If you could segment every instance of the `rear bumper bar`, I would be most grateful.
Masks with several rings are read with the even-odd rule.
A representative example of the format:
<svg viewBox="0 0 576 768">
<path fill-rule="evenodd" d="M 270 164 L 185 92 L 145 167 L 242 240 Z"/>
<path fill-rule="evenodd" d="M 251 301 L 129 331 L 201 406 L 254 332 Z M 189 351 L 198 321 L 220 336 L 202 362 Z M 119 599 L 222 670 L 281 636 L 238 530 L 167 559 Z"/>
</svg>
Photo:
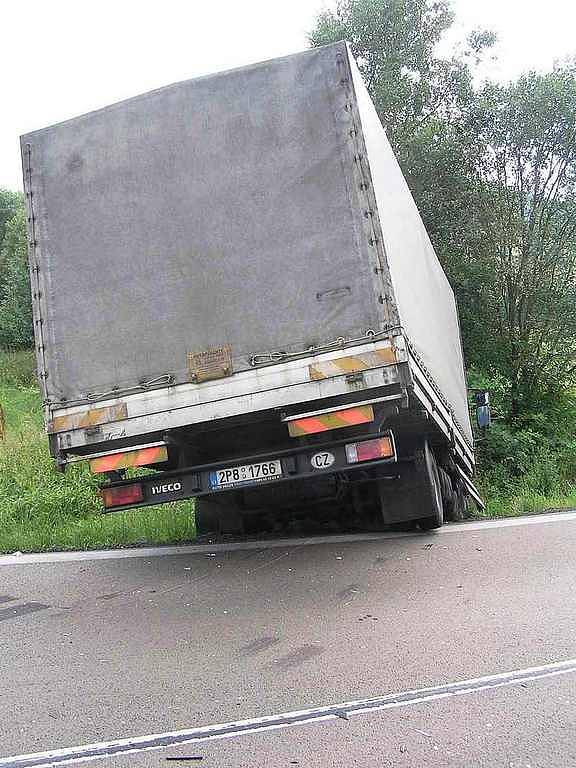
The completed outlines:
<svg viewBox="0 0 576 768">
<path fill-rule="evenodd" d="M 133 479 L 116 481 L 101 487 L 104 496 L 109 489 L 126 489 L 140 485 L 139 500 L 132 503 L 122 503 L 106 506 L 106 511 L 113 512 L 124 509 L 147 506 L 255 487 L 340 473 L 354 473 L 360 470 L 395 463 L 397 458 L 393 434 L 389 432 L 373 432 L 345 440 L 333 441 L 281 451 L 241 457 L 223 463 L 204 465 L 157 473 Z M 352 463 L 346 450 L 347 445 L 390 436 L 394 455 L 388 458 L 374 459 Z M 242 466 L 280 462 L 281 473 L 259 477 L 255 479 L 234 481 L 223 487 L 214 487 L 219 472 Z"/>
</svg>

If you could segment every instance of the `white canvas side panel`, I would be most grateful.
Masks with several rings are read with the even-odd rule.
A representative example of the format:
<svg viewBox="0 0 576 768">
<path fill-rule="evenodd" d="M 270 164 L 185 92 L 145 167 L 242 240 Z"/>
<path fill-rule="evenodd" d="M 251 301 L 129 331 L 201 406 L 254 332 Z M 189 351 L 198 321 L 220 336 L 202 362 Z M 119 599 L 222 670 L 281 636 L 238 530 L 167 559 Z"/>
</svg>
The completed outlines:
<svg viewBox="0 0 576 768">
<path fill-rule="evenodd" d="M 361 76 L 349 51 L 349 60 L 368 158 L 387 259 L 399 315 L 403 327 L 416 352 L 451 407 L 465 437 L 471 442 L 472 437 L 467 398 L 467 391 L 457 310 L 454 294 L 436 255 L 409 189 Z"/>
</svg>

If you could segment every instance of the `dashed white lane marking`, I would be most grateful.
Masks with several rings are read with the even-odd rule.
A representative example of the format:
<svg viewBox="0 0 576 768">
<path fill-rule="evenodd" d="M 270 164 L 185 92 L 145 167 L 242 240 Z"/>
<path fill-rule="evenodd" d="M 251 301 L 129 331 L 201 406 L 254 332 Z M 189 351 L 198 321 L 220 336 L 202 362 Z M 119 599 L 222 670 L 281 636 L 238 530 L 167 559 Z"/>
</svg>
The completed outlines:
<svg viewBox="0 0 576 768">
<path fill-rule="evenodd" d="M 258 549 L 262 550 L 279 548 L 307 546 L 321 544 L 335 544 L 368 541 L 382 541 L 403 538 L 458 534 L 486 531 L 502 528 L 570 522 L 576 520 L 576 511 L 570 511 L 504 519 L 473 521 L 447 525 L 435 532 L 429 534 L 398 532 L 332 535 L 233 542 L 205 543 L 185 545 L 135 548 L 131 549 L 57 552 L 0 555 L 0 566 L 115 559 L 136 558 L 147 558 L 180 555 L 187 555 L 251 550 Z"/>
<path fill-rule="evenodd" d="M 517 685 L 525 685 L 529 682 L 551 677 L 576 673 L 576 658 L 564 661 L 487 676 L 371 698 L 343 702 L 331 705 L 182 730 L 96 743 L 23 755 L 0 758 L 0 768 L 54 768 L 58 766 L 155 750 L 192 743 L 235 737 L 271 730 L 327 721 L 391 709 L 416 705 L 453 697 L 480 693 L 487 690 Z"/>
</svg>

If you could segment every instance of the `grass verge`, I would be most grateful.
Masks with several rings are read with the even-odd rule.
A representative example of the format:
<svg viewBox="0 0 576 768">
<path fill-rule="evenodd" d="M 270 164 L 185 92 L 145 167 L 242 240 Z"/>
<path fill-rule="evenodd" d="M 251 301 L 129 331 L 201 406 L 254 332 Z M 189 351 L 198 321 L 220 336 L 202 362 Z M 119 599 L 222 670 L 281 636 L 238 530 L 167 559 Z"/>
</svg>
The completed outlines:
<svg viewBox="0 0 576 768">
<path fill-rule="evenodd" d="M 29 387 L 35 386 L 36 380 L 35 358 L 33 350 L 10 351 L 0 349 L 0 385 L 16 387 L 20 386 Z"/>
<path fill-rule="evenodd" d="M 482 512 L 477 512 L 475 507 L 473 515 L 474 519 L 503 518 L 557 511 L 576 509 L 576 489 L 568 489 L 562 494 L 544 494 L 528 489 L 521 489 L 513 493 L 504 493 L 485 491 L 482 496 L 486 502 L 486 510 Z"/>
<path fill-rule="evenodd" d="M 9 367 L 0 367 L 0 401 L 6 417 L 6 440 L 0 443 L 0 552 L 91 549 L 151 544 L 165 544 L 192 540 L 195 536 L 193 502 L 184 502 L 132 511 L 103 515 L 97 492 L 98 481 L 83 464 L 73 466 L 64 474 L 56 472 L 48 451 L 46 437 L 42 428 L 40 395 L 25 370 L 31 360 L 24 360 L 25 353 L 12 353 Z M 6 353 L 1 353 L 0 366 L 6 361 Z"/>
</svg>

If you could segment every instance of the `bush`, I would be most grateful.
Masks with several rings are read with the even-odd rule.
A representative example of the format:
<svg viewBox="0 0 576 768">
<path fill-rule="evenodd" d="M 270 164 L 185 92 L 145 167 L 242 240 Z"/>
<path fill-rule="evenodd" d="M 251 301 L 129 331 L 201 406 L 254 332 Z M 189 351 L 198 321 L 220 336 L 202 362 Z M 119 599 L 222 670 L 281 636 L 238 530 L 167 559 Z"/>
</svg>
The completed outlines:
<svg viewBox="0 0 576 768">
<path fill-rule="evenodd" d="M 23 207 L 6 225 L 0 256 L 0 346 L 11 349 L 19 349 L 30 347 L 33 342 L 32 307 L 27 255 L 26 216 Z"/>
<path fill-rule="evenodd" d="M 477 480 L 487 504 L 487 515 L 503 516 L 576 506 L 576 441 L 574 437 L 574 425 L 576 421 L 576 408 L 573 391 L 567 390 L 543 393 L 534 410 L 514 419 L 510 417 L 509 384 L 500 376 L 475 370 L 468 372 L 471 388 L 489 389 L 494 420 L 490 429 L 481 433 L 476 430 Z"/>
</svg>

